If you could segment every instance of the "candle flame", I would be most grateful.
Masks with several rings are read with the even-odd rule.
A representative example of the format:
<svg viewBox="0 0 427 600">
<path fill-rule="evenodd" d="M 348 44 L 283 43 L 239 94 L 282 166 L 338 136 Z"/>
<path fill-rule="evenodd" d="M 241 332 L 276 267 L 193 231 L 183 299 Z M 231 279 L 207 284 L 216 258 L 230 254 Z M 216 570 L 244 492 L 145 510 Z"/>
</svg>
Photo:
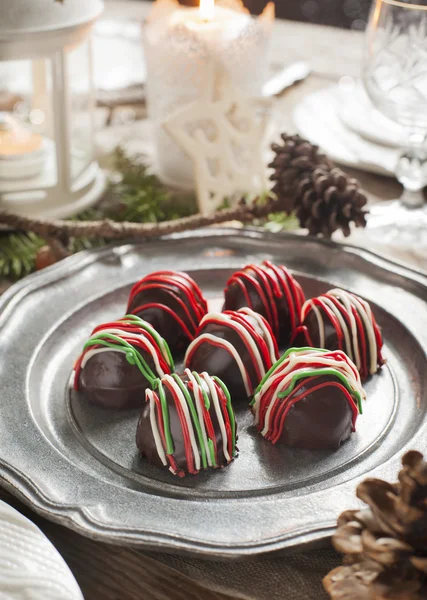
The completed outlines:
<svg viewBox="0 0 427 600">
<path fill-rule="evenodd" d="M 202 20 L 204 20 L 208 21 L 213 20 L 215 13 L 215 0 L 200 0 L 200 16 Z"/>
</svg>

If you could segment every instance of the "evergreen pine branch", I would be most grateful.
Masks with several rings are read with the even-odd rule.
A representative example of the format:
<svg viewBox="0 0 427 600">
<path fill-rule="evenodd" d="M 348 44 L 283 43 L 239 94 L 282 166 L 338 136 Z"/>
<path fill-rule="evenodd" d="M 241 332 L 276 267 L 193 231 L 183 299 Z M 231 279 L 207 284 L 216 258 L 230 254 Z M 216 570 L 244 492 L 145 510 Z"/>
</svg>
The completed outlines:
<svg viewBox="0 0 427 600">
<path fill-rule="evenodd" d="M 19 232 L 13 233 L 4 232 L 0 236 L 0 276 L 14 280 L 19 279 L 31 273 L 35 267 L 35 260 L 37 252 L 45 243 L 42 238 L 30 232 L 26 233 Z"/>
<path fill-rule="evenodd" d="M 118 222 L 158 223 L 192 215 L 197 212 L 197 204 L 194 194 L 173 193 L 164 186 L 156 176 L 151 173 L 140 157 L 128 156 L 120 147 L 113 154 L 111 166 L 113 173 L 105 198 L 96 206 L 73 217 L 74 221 L 93 221 L 108 219 Z M 0 235 L 0 277 L 16 280 L 34 271 L 37 251 L 47 243 L 40 237 L 32 233 L 15 232 L 11 233 L 5 232 Z M 79 238 L 68 239 L 67 249 L 72 253 L 104 245 L 106 240 L 99 238 Z M 276 231 L 287 227 L 289 218 L 284 215 L 268 217 L 267 226 L 272 224 Z M 228 207 L 229 203 L 225 198 L 223 208 Z M 257 221 L 256 225 L 263 225 L 266 221 Z M 292 220 L 292 225 L 296 222 Z"/>
</svg>

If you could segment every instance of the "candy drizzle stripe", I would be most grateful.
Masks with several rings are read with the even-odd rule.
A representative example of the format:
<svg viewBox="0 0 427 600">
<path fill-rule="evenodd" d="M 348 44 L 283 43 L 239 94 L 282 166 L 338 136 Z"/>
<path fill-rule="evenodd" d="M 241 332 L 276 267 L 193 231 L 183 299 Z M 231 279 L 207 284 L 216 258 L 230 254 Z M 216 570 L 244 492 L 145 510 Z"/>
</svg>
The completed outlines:
<svg viewBox="0 0 427 600">
<path fill-rule="evenodd" d="M 132 311 L 135 313 L 141 313 L 152 308 L 159 309 L 169 314 L 178 324 L 182 329 L 187 337 L 191 340 L 193 339 L 195 334 L 195 330 L 192 332 L 190 331 L 184 322 L 177 314 L 174 310 L 164 304 L 154 303 L 147 303 L 137 307 Z"/>
<path fill-rule="evenodd" d="M 223 453 L 225 458 L 227 462 L 231 462 L 233 457 L 229 455 L 228 449 L 226 429 L 221 409 L 219 404 L 219 400 L 217 392 L 213 381 L 211 377 L 205 372 L 200 375 L 204 379 L 208 386 L 217 418 L 219 425 L 222 437 Z"/>
<path fill-rule="evenodd" d="M 166 444 L 166 450 L 168 455 L 173 454 L 174 450 L 173 440 L 170 429 L 170 425 L 169 410 L 165 393 L 162 381 L 158 380 L 155 384 L 157 388 L 161 406 L 163 421 Z"/>
<path fill-rule="evenodd" d="M 200 470 L 200 458 L 197 449 L 197 445 L 195 440 L 190 417 L 187 409 L 187 414 L 184 409 L 185 400 L 177 387 L 176 383 L 170 376 L 165 378 L 164 379 L 164 383 L 170 392 L 174 402 L 180 422 L 183 437 L 186 460 L 189 473 L 193 474 L 197 474 L 198 470 L 195 469 L 194 462 L 195 455 L 197 454 Z"/>
<path fill-rule="evenodd" d="M 282 291 L 286 297 L 289 310 L 289 314 L 291 323 L 291 330 L 293 331 L 299 323 L 301 305 L 300 304 L 302 289 L 296 281 L 290 274 L 284 266 L 277 266 L 266 260 L 263 264 L 275 273 L 280 283 L 281 283 Z"/>
<path fill-rule="evenodd" d="M 164 466 L 168 464 L 165 452 L 163 446 L 157 422 L 156 413 L 155 393 L 151 390 L 146 389 L 146 399 L 150 404 L 150 422 L 157 451 L 158 454 Z"/>
<path fill-rule="evenodd" d="M 185 365 L 187 366 L 191 364 L 193 355 L 199 346 L 205 343 L 208 343 L 221 349 L 222 349 L 232 355 L 238 366 L 245 386 L 245 390 L 248 396 L 250 396 L 252 392 L 252 385 L 250 381 L 248 373 L 240 356 L 234 346 L 226 340 L 221 339 L 211 334 L 203 334 L 196 338 L 190 345 L 185 356 Z"/>
<path fill-rule="evenodd" d="M 207 304 L 199 287 L 186 273 L 167 271 L 158 271 L 160 272 L 150 274 L 135 284 L 130 293 L 128 304 L 128 312 L 136 313 L 136 309 L 131 310 L 130 308 L 137 295 L 149 289 L 159 289 L 172 296 L 175 300 L 179 302 L 191 324 L 196 327 L 201 318 L 207 311 Z M 179 297 L 179 292 L 182 293 L 188 304 L 182 302 Z"/>
<path fill-rule="evenodd" d="M 279 336 L 280 330 L 278 303 L 282 298 L 286 298 L 291 329 L 292 331 L 299 325 L 301 308 L 305 300 L 304 293 L 300 285 L 284 266 L 277 266 L 269 261 L 265 261 L 260 265 L 250 264 L 234 274 L 228 281 L 225 293 L 227 294 L 229 287 L 234 284 L 238 286 L 241 291 L 248 306 L 253 309 L 253 304 L 248 290 L 248 286 L 252 287 L 262 304 L 262 311 L 271 326 L 276 338 Z"/>
<path fill-rule="evenodd" d="M 238 334 L 246 348 L 257 373 L 257 379 L 261 378 L 265 372 L 264 363 L 270 364 L 270 359 L 266 343 L 257 332 L 254 327 L 246 317 L 248 313 L 244 314 L 237 312 L 232 312 L 226 311 L 223 313 L 210 313 L 201 321 L 201 329 L 211 324 L 218 324 L 227 326 Z M 255 313 L 252 313 L 252 317 L 256 320 Z"/>
<path fill-rule="evenodd" d="M 159 348 L 156 344 L 155 340 L 149 334 L 144 332 L 144 335 L 141 335 L 141 332 L 135 333 L 127 331 L 124 329 L 106 328 L 99 331 L 98 334 L 119 336 L 137 349 L 144 350 L 150 354 L 157 372 L 161 376 L 167 374 L 170 368 L 165 359 L 159 351 Z"/>
<path fill-rule="evenodd" d="M 99 331 L 107 329 L 111 327 L 117 327 L 124 331 L 128 331 L 130 326 L 133 333 L 141 335 L 140 329 L 142 329 L 146 332 L 153 338 L 161 352 L 162 355 L 172 371 L 174 368 L 174 361 L 168 345 L 167 343 L 151 325 L 136 315 L 128 314 L 122 318 L 115 322 L 103 324 L 95 328 L 91 335 L 93 335 Z"/>
<path fill-rule="evenodd" d="M 190 383 L 188 384 L 194 396 L 197 413 L 202 440 L 201 441 L 201 446 L 203 446 L 205 458 L 209 467 L 213 466 L 216 457 L 212 458 L 204 421 L 203 408 L 205 404 L 201 387 L 198 383 L 193 373 L 188 368 L 185 371 Z M 206 469 L 206 464 L 203 465 Z"/>
<path fill-rule="evenodd" d="M 197 412 L 190 394 L 182 381 L 177 374 L 173 374 L 172 376 L 175 380 L 185 398 L 187 404 L 191 415 L 193 424 L 196 430 L 198 440 L 199 444 L 199 451 L 201 455 L 202 464 L 203 468 L 207 468 L 207 461 L 202 431 Z M 200 465 L 198 468 L 200 469 Z"/>
<path fill-rule="evenodd" d="M 152 385 L 157 377 L 153 372 L 141 354 L 133 346 L 123 339 L 113 335 L 105 335 L 99 334 L 87 342 L 84 347 L 84 351 L 94 346 L 97 348 L 100 346 L 104 346 L 113 350 L 125 352 L 127 361 L 132 365 L 136 365 L 144 376 Z M 84 359 L 84 353 L 81 362 L 82 363 Z"/>
<path fill-rule="evenodd" d="M 182 432 L 187 469 L 189 473 L 196 474 L 202 469 L 220 467 L 215 430 L 207 406 L 213 406 L 221 440 L 222 453 L 226 462 L 231 462 L 236 452 L 236 426 L 230 396 L 226 387 L 218 378 L 213 379 L 206 373 L 200 375 L 187 369 L 185 373 L 189 381 L 185 384 L 178 375 L 168 376 L 156 382 L 157 393 L 147 389 L 146 400 L 149 404 L 149 417 L 157 452 L 163 465 L 167 466 L 169 461 L 170 471 L 183 477 L 184 471 L 177 463 L 173 455 L 173 441 L 170 430 L 169 408 L 164 386 L 170 395 L 177 413 Z M 211 401 L 206 402 L 204 387 L 208 390 Z"/>
<path fill-rule="evenodd" d="M 136 367 L 152 386 L 157 377 L 162 377 L 173 370 L 174 364 L 168 345 L 151 326 L 137 317 L 127 315 L 119 320 L 97 326 L 94 330 L 91 337 L 85 345 L 82 353 L 75 364 L 74 389 L 79 390 L 79 379 L 81 371 L 92 357 L 103 352 L 120 352 L 125 354 L 128 362 Z M 155 373 L 144 357 L 145 352 L 151 357 L 154 367 Z"/>
<path fill-rule="evenodd" d="M 185 366 L 191 366 L 192 359 L 199 346 L 206 344 L 210 344 L 231 354 L 239 369 L 245 386 L 245 390 L 248 396 L 252 394 L 254 386 L 249 375 L 249 370 L 243 361 L 239 352 L 233 344 L 227 340 L 218 337 L 212 333 L 202 333 L 204 328 L 212 324 L 226 327 L 238 334 L 247 351 L 247 355 L 250 359 L 256 374 L 256 379 L 260 380 L 277 358 L 277 347 L 268 324 L 263 317 L 247 307 L 238 311 L 226 311 L 222 313 L 210 313 L 204 317 L 199 326 L 198 335 L 188 348 L 185 357 Z M 257 322 L 265 338 L 257 331 L 253 321 Z"/>
<path fill-rule="evenodd" d="M 211 404 L 208 395 L 205 390 L 201 379 L 199 374 L 193 371 L 192 374 L 199 386 L 199 391 L 201 391 L 204 400 L 204 404 L 202 408 L 203 412 L 204 422 L 206 429 L 208 437 L 207 439 L 209 448 L 209 452 L 211 459 L 212 465 L 214 468 L 218 467 L 217 456 L 217 449 L 216 438 L 209 412 Z M 189 368 L 186 371 L 190 372 Z"/>
<path fill-rule="evenodd" d="M 337 387 L 345 396 L 352 411 L 352 430 L 355 431 L 355 425 L 358 414 L 358 410 L 351 396 L 346 388 L 337 382 L 325 382 L 316 386 L 306 390 L 306 392 L 297 397 L 292 396 L 289 402 L 284 402 L 278 409 L 277 414 L 274 420 L 275 420 L 276 425 L 273 431 L 268 433 L 265 437 L 271 440 L 274 444 L 278 442 L 282 434 L 284 426 L 285 420 L 291 409 L 296 403 L 304 399 L 310 394 L 322 389 L 329 387 Z M 299 387 L 303 387 L 305 383 L 303 381 Z"/>
<path fill-rule="evenodd" d="M 327 376 L 347 390 L 345 397 L 351 400 L 351 405 L 356 406 L 359 413 L 362 408 L 361 402 L 366 395 L 361 385 L 359 374 L 355 366 L 342 351 L 328 351 L 323 349 L 305 348 L 293 348 L 288 350 L 282 358 L 270 370 L 257 389 L 252 404 L 255 416 L 255 423 L 263 435 L 267 436 L 271 430 L 271 424 L 278 407 L 289 402 L 301 387 L 301 382 L 313 381 L 319 376 Z"/>
<path fill-rule="evenodd" d="M 326 294 L 307 301 L 302 308 L 302 317 L 303 323 L 311 310 L 317 317 L 320 340 L 320 345 L 325 346 L 325 339 L 324 335 L 325 327 L 324 319 L 328 318 L 336 332 L 339 348 L 344 350 L 355 363 L 363 378 L 373 375 L 384 362 L 381 352 L 382 342 L 381 334 L 371 309 L 368 303 L 355 295 L 339 289 L 333 289 Z M 309 342 L 308 330 L 305 325 L 297 329 L 297 334 L 302 332 Z"/>
<path fill-rule="evenodd" d="M 247 307 L 243 307 L 237 311 L 253 318 L 258 324 L 263 333 L 264 342 L 267 346 L 270 361 L 273 363 L 276 362 L 279 353 L 277 344 L 276 339 L 268 322 L 261 314 L 255 312 Z"/>
<path fill-rule="evenodd" d="M 211 378 L 218 384 L 226 398 L 226 407 L 231 425 L 232 441 L 232 445 L 231 456 L 234 456 L 236 451 L 236 425 L 234 412 L 232 406 L 231 397 L 229 392 L 227 388 L 223 382 L 219 378 L 215 376 Z"/>
<path fill-rule="evenodd" d="M 262 270 L 255 266 L 251 268 L 263 282 L 264 288 L 251 274 L 244 271 L 239 272 L 232 276 L 227 284 L 237 283 L 241 289 L 245 289 L 244 297 L 248 302 L 248 307 L 253 308 L 253 304 L 248 291 L 247 293 L 245 282 L 249 282 L 253 286 L 263 305 L 266 316 L 268 320 L 272 325 L 276 336 L 278 332 L 279 327 L 277 311 L 272 292 L 267 278 Z"/>
</svg>

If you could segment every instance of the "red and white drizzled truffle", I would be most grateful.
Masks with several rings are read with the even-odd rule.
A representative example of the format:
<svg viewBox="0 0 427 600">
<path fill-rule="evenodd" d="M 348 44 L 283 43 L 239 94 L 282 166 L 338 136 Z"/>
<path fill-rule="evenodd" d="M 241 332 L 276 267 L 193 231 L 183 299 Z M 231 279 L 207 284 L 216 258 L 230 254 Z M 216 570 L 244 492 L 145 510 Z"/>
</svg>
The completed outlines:
<svg viewBox="0 0 427 600">
<path fill-rule="evenodd" d="M 248 308 L 243 308 L 238 311 L 228 311 L 221 313 L 210 313 L 204 317 L 197 332 L 197 337 L 188 348 L 185 358 L 185 366 L 196 371 L 205 371 L 220 378 L 226 385 L 230 392 L 233 402 L 241 400 L 246 402 L 266 373 L 277 359 L 278 354 L 276 342 L 267 321 L 259 314 Z"/>
<path fill-rule="evenodd" d="M 357 418 L 365 395 L 357 368 L 343 352 L 312 348 L 291 348 L 286 352 L 265 377 L 256 391 L 252 404 L 252 408 L 255 418 L 255 424 L 263 436 L 274 444 L 283 443 L 289 446 L 308 449 L 336 449 L 354 432 Z"/>
<path fill-rule="evenodd" d="M 157 378 L 170 374 L 174 369 L 174 363 L 167 344 L 151 325 L 132 315 L 128 315 L 120 320 L 100 325 L 94 329 L 74 367 L 74 389 L 80 391 L 88 402 L 109 408 L 120 409 L 143 406 L 144 391 L 153 385 Z"/>
<path fill-rule="evenodd" d="M 301 286 L 285 267 L 276 265 L 268 261 L 264 261 L 261 265 L 249 265 L 233 274 L 228 281 L 224 291 L 225 295 L 224 310 L 237 310 L 243 307 L 248 307 L 264 316 L 270 325 L 278 343 L 281 346 L 287 345 L 295 329 L 300 323 L 300 312 L 305 299 Z"/>
<path fill-rule="evenodd" d="M 190 342 L 194 339 L 196 331 L 201 320 L 207 312 L 207 303 L 198 285 L 188 274 L 182 272 L 168 271 L 158 271 L 146 276 L 133 286 L 129 298 L 127 312 L 138 316 L 152 324 L 155 329 L 166 339 L 173 354 L 184 352 Z"/>
<path fill-rule="evenodd" d="M 137 428 L 136 439 L 137 446 L 143 456 L 156 466 L 167 468 L 174 474 L 182 477 L 187 473 L 195 475 L 202 470 L 219 468 L 228 465 L 236 455 L 236 423 L 229 393 L 223 382 L 205 373 L 200 374 L 186 369 L 183 375 L 166 376 L 156 382 L 155 390 L 147 390 L 146 397 L 147 404 L 141 415 Z"/>
<path fill-rule="evenodd" d="M 332 350 L 343 350 L 356 365 L 363 380 L 376 373 L 384 363 L 381 351 L 383 344 L 382 336 L 370 306 L 366 301 L 355 295 L 340 289 L 333 289 L 325 294 L 307 301 L 304 305 L 301 312 L 301 325 L 296 331 L 292 341 L 292 345 L 317 347 Z"/>
</svg>

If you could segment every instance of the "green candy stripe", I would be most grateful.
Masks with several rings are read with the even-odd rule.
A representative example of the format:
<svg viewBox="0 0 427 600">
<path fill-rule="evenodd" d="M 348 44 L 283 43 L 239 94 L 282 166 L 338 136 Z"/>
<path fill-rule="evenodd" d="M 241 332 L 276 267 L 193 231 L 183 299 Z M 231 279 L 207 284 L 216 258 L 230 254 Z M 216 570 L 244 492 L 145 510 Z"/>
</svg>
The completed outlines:
<svg viewBox="0 0 427 600">
<path fill-rule="evenodd" d="M 231 398 L 229 391 L 224 382 L 217 377 L 213 375 L 212 379 L 220 386 L 226 397 L 227 401 L 226 406 L 230 421 L 231 425 L 232 435 L 232 456 L 236 455 L 235 454 L 236 440 L 236 426 L 234 412 L 232 407 Z"/>
<path fill-rule="evenodd" d="M 143 357 L 137 349 L 122 338 L 112 334 L 100 332 L 93 337 L 84 345 L 84 351 L 95 345 L 99 345 L 115 349 L 120 347 L 126 350 L 125 354 L 128 362 L 132 365 L 136 365 L 144 376 L 150 383 L 152 386 L 157 377 L 151 369 Z M 108 339 L 116 341 L 116 343 L 107 342 Z"/>
<path fill-rule="evenodd" d="M 143 329 L 149 332 L 152 336 L 156 342 L 160 349 L 164 348 L 166 352 L 168 363 L 173 371 L 175 367 L 174 361 L 168 344 L 165 339 L 161 337 L 159 333 L 148 323 L 139 317 L 135 315 L 126 315 L 120 320 L 124 322 L 126 321 L 134 323 Z"/>
<path fill-rule="evenodd" d="M 206 391 L 203 386 L 202 382 L 198 373 L 196 372 L 192 372 L 192 374 L 195 378 L 199 385 L 202 391 L 202 394 L 204 399 L 204 403 L 206 410 L 210 410 L 210 402 L 209 397 Z"/>
<path fill-rule="evenodd" d="M 314 377 L 325 375 L 330 375 L 338 378 L 343 384 L 345 388 L 349 391 L 350 395 L 356 398 L 359 411 L 362 415 L 362 399 L 360 394 L 351 387 L 346 377 L 336 369 L 332 368 L 321 368 L 323 369 L 308 370 L 297 373 L 292 377 L 291 382 L 287 389 L 277 394 L 280 399 L 285 398 L 291 394 L 299 380 Z"/>
<path fill-rule="evenodd" d="M 166 396 L 164 390 L 163 385 L 160 379 L 153 383 L 158 390 L 161 406 L 163 423 L 164 427 L 164 433 L 166 441 L 166 453 L 169 455 L 173 455 L 174 451 L 174 447 L 173 440 L 170 429 L 169 411 Z"/>
<path fill-rule="evenodd" d="M 199 448 L 201 455 L 203 468 L 207 469 L 207 461 L 206 454 L 200 421 L 198 415 L 197 411 L 194 405 L 191 395 L 185 386 L 183 382 L 177 374 L 173 374 L 172 376 L 180 388 L 183 393 L 190 411 L 193 421 L 194 425 L 196 429 L 199 443 Z"/>
<path fill-rule="evenodd" d="M 215 453 L 215 449 L 213 441 L 208 437 L 208 443 L 209 449 L 212 465 L 213 467 L 217 467 L 218 466 Z"/>
<path fill-rule="evenodd" d="M 324 353 L 330 352 L 328 350 L 309 347 L 302 347 L 300 348 L 289 348 L 269 370 L 264 377 L 261 382 L 256 389 L 255 394 L 256 394 L 260 391 L 262 387 L 271 375 L 276 369 L 279 366 L 288 358 L 291 353 L 297 353 L 310 351 L 314 351 Z M 253 405 L 255 401 L 253 399 L 250 405 Z"/>
<path fill-rule="evenodd" d="M 192 374 L 195 378 L 201 389 L 204 400 L 206 410 L 210 411 L 210 402 L 209 397 L 203 386 L 201 378 L 197 372 L 193 371 Z M 206 431 L 210 456 L 213 467 L 218 467 L 217 463 L 214 444 L 212 440 L 209 436 L 207 429 Z"/>
</svg>

